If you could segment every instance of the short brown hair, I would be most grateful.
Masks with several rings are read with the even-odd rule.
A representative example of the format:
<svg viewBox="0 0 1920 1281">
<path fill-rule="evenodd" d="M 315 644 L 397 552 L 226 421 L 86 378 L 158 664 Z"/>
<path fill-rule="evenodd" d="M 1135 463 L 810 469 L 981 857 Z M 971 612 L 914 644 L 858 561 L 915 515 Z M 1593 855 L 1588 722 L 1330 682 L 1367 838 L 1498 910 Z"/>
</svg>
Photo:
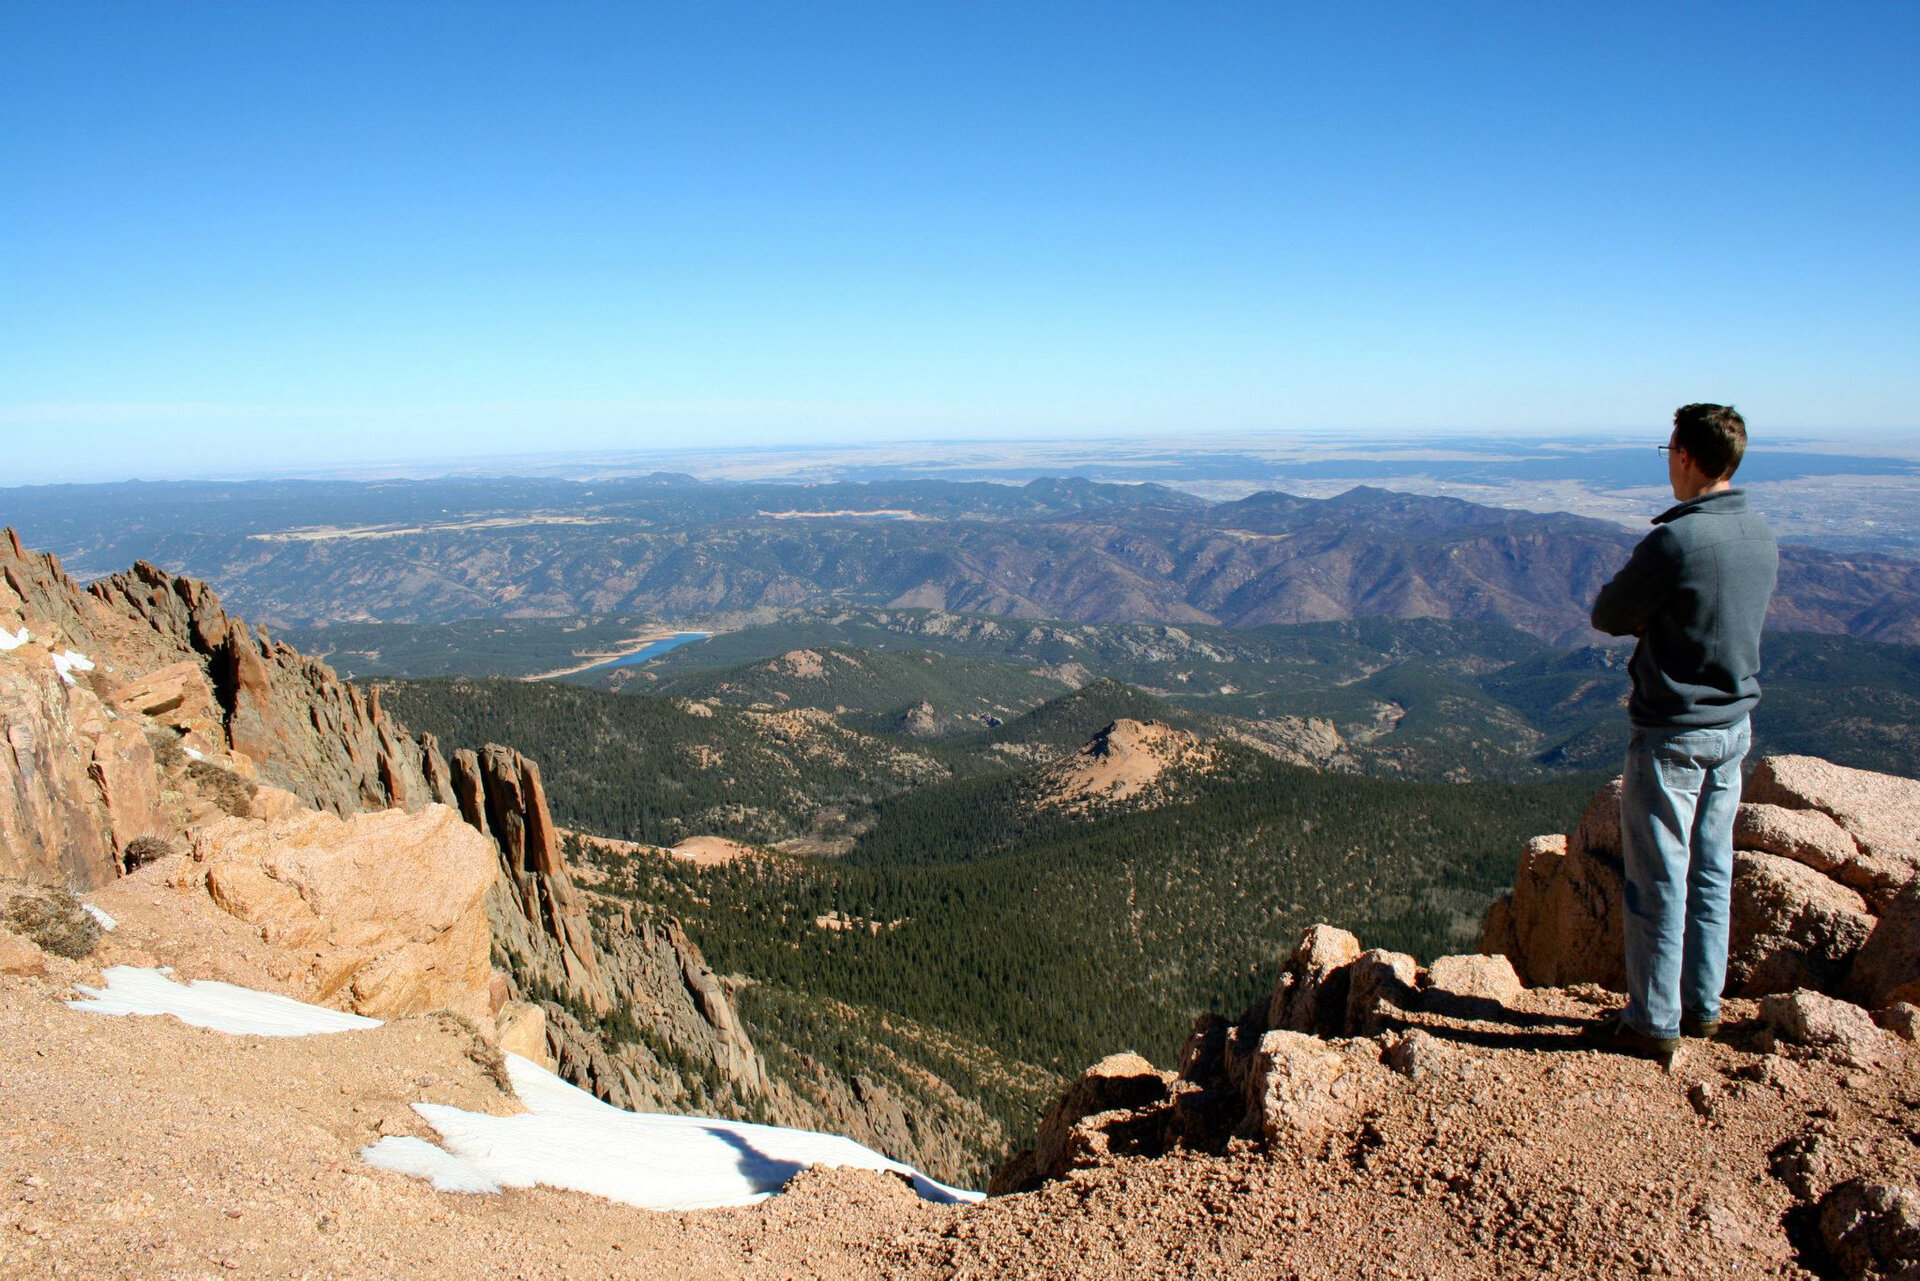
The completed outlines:
<svg viewBox="0 0 1920 1281">
<path fill-rule="evenodd" d="M 1734 474 L 1743 458 L 1747 440 L 1745 420 L 1732 406 L 1707 403 L 1682 405 L 1674 414 L 1673 444 L 1687 453 L 1704 473 L 1715 479 L 1728 479 Z"/>
</svg>

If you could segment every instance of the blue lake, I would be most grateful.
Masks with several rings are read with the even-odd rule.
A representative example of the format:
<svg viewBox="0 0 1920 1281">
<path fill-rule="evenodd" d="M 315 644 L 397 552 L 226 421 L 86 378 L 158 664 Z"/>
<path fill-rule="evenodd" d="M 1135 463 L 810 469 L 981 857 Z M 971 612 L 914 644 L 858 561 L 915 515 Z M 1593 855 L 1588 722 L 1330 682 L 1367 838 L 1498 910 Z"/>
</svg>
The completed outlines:
<svg viewBox="0 0 1920 1281">
<path fill-rule="evenodd" d="M 683 645 L 709 638 L 713 633 L 692 631 L 679 633 L 674 636 L 651 642 L 635 652 L 588 669 L 588 671 L 598 671 L 619 667 L 640 665 Z"/>
</svg>

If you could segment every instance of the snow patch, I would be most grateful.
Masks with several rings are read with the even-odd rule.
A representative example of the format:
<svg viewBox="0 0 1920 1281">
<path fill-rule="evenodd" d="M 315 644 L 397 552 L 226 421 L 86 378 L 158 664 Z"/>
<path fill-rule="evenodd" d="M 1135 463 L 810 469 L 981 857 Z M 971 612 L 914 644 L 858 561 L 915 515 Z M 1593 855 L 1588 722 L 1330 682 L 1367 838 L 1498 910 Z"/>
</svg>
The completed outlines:
<svg viewBox="0 0 1920 1281">
<path fill-rule="evenodd" d="M 411 1137 L 389 1136 L 361 1149 L 360 1154 L 366 1163 L 377 1168 L 429 1180 L 438 1191 L 462 1193 L 500 1193 L 503 1188 L 485 1177 L 471 1164 L 423 1139 Z"/>
<path fill-rule="evenodd" d="M 97 922 L 102 930 L 110 932 L 117 928 L 117 923 L 113 917 L 102 909 L 92 904 L 83 903 L 81 908 Z"/>
<path fill-rule="evenodd" d="M 678 1211 L 753 1204 L 775 1194 L 798 1171 L 816 1164 L 890 1171 L 909 1179 L 921 1197 L 938 1202 L 979 1201 L 981 1194 L 948 1187 L 845 1137 L 785 1128 L 696 1117 L 632 1113 L 608 1105 L 522 1057 L 507 1054 L 508 1071 L 516 1094 L 530 1111 L 502 1118 L 420 1102 L 414 1108 L 440 1135 L 451 1159 L 462 1163 L 472 1179 L 511 1188 L 540 1185 L 588 1193 L 641 1208 Z M 370 1160 L 393 1160 L 378 1144 L 363 1153 Z"/>
<path fill-rule="evenodd" d="M 10 633 L 0 629 L 0 652 L 10 651 L 19 648 L 27 643 L 30 639 L 28 629 L 22 625 L 16 632 Z"/>
<path fill-rule="evenodd" d="M 75 670 L 83 672 L 94 670 L 95 665 L 91 659 L 77 651 L 69 649 L 52 655 L 52 663 L 56 672 L 63 683 L 71 686 L 76 684 L 72 674 Z"/>
<path fill-rule="evenodd" d="M 183 750 L 185 754 L 190 760 L 197 761 L 202 761 L 206 760 L 205 755 L 196 749 L 190 746 L 185 746 Z"/>
<path fill-rule="evenodd" d="M 152 969 L 116 965 L 104 971 L 105 988 L 75 987 L 90 999 L 68 1000 L 69 1008 L 111 1015 L 172 1015 L 193 1026 L 240 1035 L 293 1036 L 335 1033 L 379 1026 L 380 1020 L 315 1006 L 285 997 L 207 979 L 182 985 Z"/>
<path fill-rule="evenodd" d="M 441 1135 L 443 1148 L 416 1138 L 389 1136 L 361 1150 L 362 1159 L 375 1167 L 429 1180 L 442 1191 L 478 1193 L 541 1185 L 587 1193 L 641 1208 L 674 1211 L 754 1204 L 776 1193 L 797 1172 L 815 1164 L 889 1171 L 908 1179 L 923 1198 L 942 1203 L 979 1201 L 984 1194 L 946 1186 L 843 1136 L 709 1118 L 633 1113 L 610 1106 L 519 1055 L 506 1054 L 510 1082 L 528 1112 L 501 1118 L 443 1105 L 416 1103 L 413 1108 Z M 195 1026 L 243 1035 L 292 1036 L 334 1033 L 378 1026 L 379 1021 L 217 981 L 174 982 L 156 970 L 117 965 L 104 971 L 105 988 L 77 987 L 88 998 L 67 1001 L 74 1009 L 106 1014 L 171 1014 Z"/>
</svg>

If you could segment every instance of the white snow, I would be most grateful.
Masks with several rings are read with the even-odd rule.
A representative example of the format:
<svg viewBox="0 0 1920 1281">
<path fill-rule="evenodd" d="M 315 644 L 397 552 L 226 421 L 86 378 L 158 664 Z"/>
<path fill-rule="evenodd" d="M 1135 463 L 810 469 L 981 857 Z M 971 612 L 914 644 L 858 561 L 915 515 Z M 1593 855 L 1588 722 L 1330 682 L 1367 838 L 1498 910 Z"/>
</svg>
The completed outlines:
<svg viewBox="0 0 1920 1281">
<path fill-rule="evenodd" d="M 634 1113 L 610 1106 L 524 1058 L 508 1054 L 508 1071 L 515 1091 L 529 1112 L 501 1118 L 423 1102 L 413 1107 L 439 1133 L 448 1152 L 468 1170 L 471 1182 L 513 1187 L 543 1185 L 589 1193 L 641 1208 L 676 1211 L 752 1204 L 774 1194 L 799 1170 L 817 1164 L 891 1171 L 909 1179 L 923 1198 L 945 1202 L 979 1200 L 982 1194 L 948 1187 L 843 1136 L 697 1117 Z M 418 1158 L 411 1148 L 393 1152 L 390 1138 L 362 1151 L 368 1162 L 391 1169 Z M 445 1166 L 432 1171 L 402 1170 L 439 1180 L 447 1175 Z"/>
<path fill-rule="evenodd" d="M 27 643 L 30 639 L 28 629 L 23 625 L 16 632 L 10 633 L 0 629 L 0 652 L 10 651 L 19 648 Z"/>
<path fill-rule="evenodd" d="M 527 1113 L 502 1117 L 420 1102 L 413 1107 L 441 1136 L 444 1148 L 416 1138 L 387 1137 L 361 1151 L 364 1160 L 379 1168 L 428 1179 L 440 1191 L 489 1192 L 538 1184 L 592 1194 L 642 1208 L 673 1211 L 752 1204 L 774 1194 L 799 1170 L 815 1164 L 891 1171 L 909 1179 L 922 1197 L 943 1202 L 980 1200 L 983 1194 L 948 1187 L 843 1136 L 706 1118 L 628 1112 L 608 1105 L 519 1055 L 507 1054 L 509 1078 Z M 106 988 L 79 988 L 92 999 L 68 1001 L 73 1008 L 109 1014 L 172 1014 L 196 1026 L 240 1034 L 291 1036 L 345 1031 L 379 1025 L 377 1021 L 219 982 L 176 983 L 154 970 L 117 965 L 105 971 Z"/>
<path fill-rule="evenodd" d="M 117 928 L 117 923 L 113 917 L 102 909 L 92 904 L 81 903 L 83 910 L 93 917 L 103 931 L 110 932 Z"/>
<path fill-rule="evenodd" d="M 500 1193 L 501 1186 L 490 1181 L 468 1162 L 423 1139 L 411 1137 L 389 1136 L 360 1151 L 366 1163 L 377 1168 L 430 1180 L 434 1188 L 441 1191 L 463 1193 Z"/>
<path fill-rule="evenodd" d="M 52 655 L 52 663 L 60 679 L 69 686 L 76 684 L 71 672 L 94 670 L 95 666 L 92 660 L 85 655 L 72 649 L 68 649 L 62 652 Z"/>
<path fill-rule="evenodd" d="M 207 979 L 182 985 L 152 969 L 118 965 L 102 972 L 107 986 L 99 989 L 76 985 L 89 999 L 67 1001 L 70 1008 L 114 1015 L 172 1015 L 191 1025 L 239 1035 L 290 1036 L 335 1033 L 379 1026 L 380 1020 L 310 1005 L 290 998 Z"/>
</svg>

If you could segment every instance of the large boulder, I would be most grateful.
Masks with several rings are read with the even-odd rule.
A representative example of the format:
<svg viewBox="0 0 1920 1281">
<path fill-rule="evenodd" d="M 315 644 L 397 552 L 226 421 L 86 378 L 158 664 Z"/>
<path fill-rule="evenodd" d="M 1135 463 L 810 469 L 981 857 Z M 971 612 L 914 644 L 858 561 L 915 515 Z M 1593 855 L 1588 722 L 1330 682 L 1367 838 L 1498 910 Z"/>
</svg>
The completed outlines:
<svg viewBox="0 0 1920 1281">
<path fill-rule="evenodd" d="M 1572 841 L 1556 836 L 1534 838 L 1524 849 L 1514 888 L 1506 901 L 1495 905 L 1482 940 L 1482 951 L 1506 955 L 1521 978 L 1530 985 L 1561 986 L 1590 982 L 1617 989 L 1624 984 L 1623 879 L 1616 852 L 1605 845 L 1609 831 L 1617 845 L 1618 789 L 1612 786 L 1595 797 Z"/>
<path fill-rule="evenodd" d="M 1848 1066 L 1867 1069 L 1879 1065 L 1891 1051 L 1891 1041 L 1863 1008 L 1805 989 L 1766 997 L 1762 1002 L 1761 1015 L 1775 1041 L 1801 1046 L 1815 1055 Z"/>
<path fill-rule="evenodd" d="M 1168 1100 L 1170 1076 L 1155 1070 L 1149 1062 L 1135 1053 L 1120 1053 L 1100 1060 L 1075 1081 L 1041 1120 L 1034 1147 L 1018 1154 L 992 1178 L 992 1190 L 997 1193 L 1025 1190 L 1045 1181 L 1062 1177 L 1070 1170 L 1101 1163 L 1115 1154 L 1111 1147 L 1117 1132 L 1124 1134 L 1140 1110 Z"/>
<path fill-rule="evenodd" d="M 1387 1072 L 1380 1066 L 1377 1046 L 1365 1041 L 1335 1047 L 1315 1036 L 1281 1029 L 1263 1034 L 1247 1084 L 1245 1129 L 1265 1139 L 1271 1145 L 1308 1145 L 1349 1127 L 1388 1086 Z"/>
<path fill-rule="evenodd" d="M 1920 884 L 1912 885 L 1888 904 L 1855 960 L 1846 987 L 1846 993 L 1872 1009 L 1894 1000 L 1920 1000 Z"/>
<path fill-rule="evenodd" d="M 1789 808 L 1771 803 L 1745 801 L 1737 809 L 1733 838 L 1735 848 L 1773 854 L 1794 860 L 1863 892 L 1888 889 L 1881 869 L 1863 855 L 1852 836 L 1831 816 L 1818 810 Z"/>
<path fill-rule="evenodd" d="M 306 999 L 374 1017 L 396 1017 L 448 1007 L 485 1026 L 494 1020 L 489 928 L 483 900 L 499 873 L 493 847 L 446 806 L 432 806 L 413 813 L 395 810 L 341 817 L 304 809 L 271 821 L 229 817 L 197 833 L 192 857 L 204 866 L 208 893 L 223 911 L 255 927 L 264 941 L 303 961 L 297 982 Z"/>
<path fill-rule="evenodd" d="M 1489 1006 L 1507 1006 L 1523 992 L 1523 985 L 1509 958 L 1503 955 L 1455 955 L 1436 958 L 1427 969 L 1425 998 L 1428 1006 L 1439 1011 L 1470 1018 L 1491 1012 Z"/>
<path fill-rule="evenodd" d="M 139 725 L 104 704 L 89 684 L 62 679 L 49 647 L 31 639 L 0 652 L 0 748 L 9 768 L 0 778 L 0 876 L 41 880 L 86 889 L 104 884 L 119 873 L 121 851 L 136 838 L 169 833 L 154 754 Z"/>
<path fill-rule="evenodd" d="M 1920 1275 L 1920 1191 L 1905 1185 L 1857 1178 L 1837 1184 L 1820 1200 L 1819 1226 L 1826 1249 L 1849 1281 L 1910 1278 Z"/>
<path fill-rule="evenodd" d="M 1733 888 L 1727 989 L 1737 996 L 1754 997 L 1805 988 L 1836 991 L 1876 923 L 1862 897 L 1853 890 L 1799 862 L 1776 854 L 1737 852 Z"/>
<path fill-rule="evenodd" d="M 1603 786 L 1588 803 L 1574 831 L 1568 838 L 1568 852 L 1583 854 L 1618 864 L 1622 855 L 1622 845 L 1620 815 L 1623 780 L 1616 777 Z"/>
<path fill-rule="evenodd" d="M 1749 996 L 1803 988 L 1847 993 L 1868 1004 L 1881 1005 L 1906 985 L 1920 983 L 1920 902 L 1899 907 L 1920 868 L 1920 782 L 1836 766 L 1812 757 L 1768 757 L 1758 762 L 1735 820 L 1736 865 L 1730 959 L 1731 991 Z M 1513 889 L 1489 908 L 1479 947 L 1483 953 L 1506 955 L 1529 985 L 1560 986 L 1589 982 L 1618 990 L 1624 986 L 1624 877 L 1621 857 L 1620 782 L 1616 779 L 1592 799 L 1570 837 L 1544 836 L 1531 841 L 1522 854 Z"/>
<path fill-rule="evenodd" d="M 4 926 L 0 926 L 0 974 L 23 976 L 38 976 L 47 972 L 47 961 L 44 952 L 30 940 L 13 933 Z"/>
<path fill-rule="evenodd" d="M 1266 1023 L 1268 1027 L 1332 1035 L 1339 1035 L 1345 1028 L 1350 981 L 1348 967 L 1362 953 L 1358 940 L 1352 933 L 1321 923 L 1306 929 L 1278 979 L 1268 1005 Z"/>
<path fill-rule="evenodd" d="M 1412 955 L 1373 948 L 1361 954 L 1349 967 L 1349 988 L 1344 1031 L 1353 1036 L 1374 1036 L 1399 1016 L 1419 1005 L 1421 995 L 1418 989 L 1419 966 Z"/>
<path fill-rule="evenodd" d="M 1833 873 L 1878 903 L 1892 896 L 1920 875 L 1920 781 L 1839 766 L 1819 758 L 1804 756 L 1772 756 L 1760 760 L 1745 788 L 1745 799 L 1750 803 L 1825 814 L 1840 825 L 1858 848 L 1858 857 L 1835 868 Z"/>
</svg>

